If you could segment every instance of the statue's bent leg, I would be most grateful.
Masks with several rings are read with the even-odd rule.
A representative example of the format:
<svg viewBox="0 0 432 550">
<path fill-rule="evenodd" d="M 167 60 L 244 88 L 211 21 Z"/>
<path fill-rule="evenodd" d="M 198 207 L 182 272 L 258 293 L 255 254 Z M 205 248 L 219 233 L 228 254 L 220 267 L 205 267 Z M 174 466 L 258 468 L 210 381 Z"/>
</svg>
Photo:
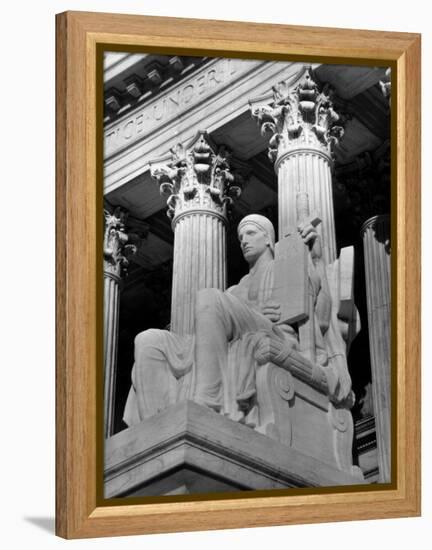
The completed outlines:
<svg viewBox="0 0 432 550">
<path fill-rule="evenodd" d="M 165 331 L 154 329 L 149 329 L 137 335 L 135 339 L 135 361 L 132 372 L 132 392 L 134 392 L 135 406 L 141 421 L 161 411 L 171 404 L 176 403 L 176 394 L 177 380 L 172 373 L 164 352 L 167 335 Z"/>
<path fill-rule="evenodd" d="M 235 380 L 236 388 L 228 387 L 234 383 L 233 376 L 228 373 L 228 349 L 231 341 L 240 339 L 247 334 L 262 330 L 270 330 L 272 325 L 268 319 L 236 297 L 216 289 L 202 289 L 197 294 L 195 316 L 195 390 L 193 396 L 194 400 L 218 411 L 233 409 L 227 402 L 233 400 L 230 396 L 237 394 L 240 389 L 246 389 L 250 392 L 251 381 L 249 379 L 254 375 L 253 371 L 255 363 L 252 352 L 252 347 L 243 342 L 240 364 L 237 365 Z"/>
<path fill-rule="evenodd" d="M 218 411 L 221 409 L 223 401 L 223 389 L 226 366 L 227 362 L 228 342 L 231 338 L 232 331 L 229 316 L 223 306 L 224 294 L 216 289 L 202 289 L 197 294 L 195 309 L 195 367 L 196 365 L 194 400 Z"/>
</svg>

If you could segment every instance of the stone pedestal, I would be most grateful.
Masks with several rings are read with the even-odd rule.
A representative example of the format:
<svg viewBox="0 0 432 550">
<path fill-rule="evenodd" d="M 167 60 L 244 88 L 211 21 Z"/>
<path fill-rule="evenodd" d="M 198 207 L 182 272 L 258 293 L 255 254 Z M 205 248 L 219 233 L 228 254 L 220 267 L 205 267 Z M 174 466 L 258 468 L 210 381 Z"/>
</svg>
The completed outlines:
<svg viewBox="0 0 432 550">
<path fill-rule="evenodd" d="M 390 220 L 388 214 L 371 218 L 365 222 L 362 228 L 365 261 L 367 302 L 372 375 L 372 391 L 377 433 L 379 476 L 380 482 L 390 482 L 391 478 L 391 374 L 391 341 L 390 337 L 391 317 L 391 291 L 390 236 Z"/>
<path fill-rule="evenodd" d="M 158 181 L 162 194 L 167 195 L 168 215 L 171 219 L 174 232 L 174 250 L 171 319 L 171 331 L 180 334 L 192 334 L 194 330 L 193 321 L 194 317 L 195 297 L 198 290 L 205 288 L 216 288 L 225 291 L 226 283 L 226 233 L 227 209 L 233 199 L 240 195 L 240 188 L 234 184 L 234 177 L 230 171 L 229 161 L 230 153 L 224 146 L 216 147 L 205 132 L 199 132 L 187 146 L 179 145 L 167 157 L 151 163 L 152 176 Z"/>
<path fill-rule="evenodd" d="M 191 401 L 187 401 L 171 407 L 136 426 L 123 431 L 106 441 L 105 454 L 105 498 L 237 491 L 271 489 L 282 489 L 292 487 L 338 486 L 364 484 L 361 476 L 352 475 L 307 454 L 258 433 L 251 428 L 233 421 Z"/>
<path fill-rule="evenodd" d="M 128 263 L 124 252 L 134 253 L 136 249 L 134 245 L 128 244 L 129 237 L 125 231 L 126 214 L 117 208 L 113 213 L 105 212 L 104 251 L 104 379 L 104 415 L 105 437 L 112 435 L 114 428 L 114 411 L 118 333 L 119 301 L 119 296 L 121 280 Z"/>
</svg>

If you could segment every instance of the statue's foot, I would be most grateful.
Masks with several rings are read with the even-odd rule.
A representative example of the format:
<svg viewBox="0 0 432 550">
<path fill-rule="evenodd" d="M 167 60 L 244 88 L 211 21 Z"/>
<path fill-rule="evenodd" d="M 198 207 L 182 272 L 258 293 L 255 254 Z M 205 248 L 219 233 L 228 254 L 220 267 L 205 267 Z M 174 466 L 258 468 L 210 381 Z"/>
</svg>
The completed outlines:
<svg viewBox="0 0 432 550">
<path fill-rule="evenodd" d="M 198 404 L 211 409 L 218 413 L 222 412 L 221 411 L 221 405 L 217 402 L 206 399 L 202 399 L 198 397 L 193 399 L 194 402 Z"/>
<path fill-rule="evenodd" d="M 245 417 L 244 416 L 243 420 L 239 421 L 242 423 L 246 426 L 252 429 L 255 429 L 257 424 L 254 421 L 250 420 L 249 420 Z"/>
<path fill-rule="evenodd" d="M 244 423 L 245 419 L 244 413 L 241 411 L 236 410 L 234 411 L 227 411 L 223 413 L 224 415 L 225 416 L 231 420 L 236 421 L 234 422 Z"/>
<path fill-rule="evenodd" d="M 223 412 L 224 416 L 236 422 L 240 423 L 253 429 L 255 429 L 257 424 L 254 418 L 253 418 L 248 414 L 241 410 L 236 410 L 229 412 Z"/>
<path fill-rule="evenodd" d="M 257 429 L 257 427 L 259 424 L 259 420 L 258 409 L 257 405 L 253 405 L 251 409 L 248 412 L 245 418 L 245 425 L 253 429 Z"/>
</svg>

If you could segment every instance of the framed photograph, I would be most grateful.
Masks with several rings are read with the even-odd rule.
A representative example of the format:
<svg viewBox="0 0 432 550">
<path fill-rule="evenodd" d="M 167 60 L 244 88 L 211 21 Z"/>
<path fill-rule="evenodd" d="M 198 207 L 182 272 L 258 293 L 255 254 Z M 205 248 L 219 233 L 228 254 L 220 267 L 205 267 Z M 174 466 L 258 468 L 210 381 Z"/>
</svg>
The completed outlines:
<svg viewBox="0 0 432 550">
<path fill-rule="evenodd" d="M 414 34 L 77 12 L 57 15 L 57 277 L 56 532 L 64 538 L 107 536 L 420 515 L 420 35 Z"/>
</svg>

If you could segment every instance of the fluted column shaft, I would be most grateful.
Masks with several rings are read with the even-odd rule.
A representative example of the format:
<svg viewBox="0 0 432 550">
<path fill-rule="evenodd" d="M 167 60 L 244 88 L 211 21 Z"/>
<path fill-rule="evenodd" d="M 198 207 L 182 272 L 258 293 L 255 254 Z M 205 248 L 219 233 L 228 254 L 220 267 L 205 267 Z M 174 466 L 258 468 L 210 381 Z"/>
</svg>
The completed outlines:
<svg viewBox="0 0 432 550">
<path fill-rule="evenodd" d="M 372 392 L 376 423 L 379 469 L 380 473 L 379 478 L 381 482 L 390 482 L 391 476 L 390 462 L 391 458 L 391 344 L 390 336 L 391 326 L 391 282 L 390 259 L 390 222 L 388 214 L 371 218 L 362 226 L 362 233 L 364 248 L 368 318 L 372 376 Z"/>
<path fill-rule="evenodd" d="M 126 213 L 118 207 L 113 213 L 105 212 L 104 253 L 104 415 L 105 437 L 111 436 L 114 431 L 115 391 L 117 362 L 120 285 L 128 263 L 126 252 L 132 254 L 136 252 L 136 246 L 129 243 L 131 237 L 125 231 Z"/>
<path fill-rule="evenodd" d="M 104 273 L 104 371 L 105 375 L 104 390 L 105 416 L 105 437 L 112 435 L 114 426 L 114 411 L 115 389 L 117 354 L 119 303 L 119 287 L 120 279 L 116 278 L 109 274 Z"/>
<path fill-rule="evenodd" d="M 321 222 L 316 229 L 321 238 L 323 258 L 328 265 L 336 259 L 336 244 L 331 169 L 329 156 L 311 147 L 302 149 L 297 149 L 284 153 L 276 160 L 275 167 L 278 178 L 278 185 L 279 239 L 292 232 L 306 211 L 308 215 L 312 213 L 318 213 Z"/>
<path fill-rule="evenodd" d="M 216 288 L 224 291 L 226 287 L 226 223 L 225 218 L 211 211 L 197 210 L 182 215 L 176 220 L 175 227 L 173 271 L 171 320 L 171 330 L 179 334 L 192 334 L 194 330 L 194 319 L 195 297 L 198 290 L 205 288 Z"/>
<path fill-rule="evenodd" d="M 241 190 L 237 183 L 240 178 L 231 173 L 230 163 L 231 155 L 225 146 L 216 146 L 205 132 L 200 131 L 188 145 L 178 144 L 167 157 L 151 162 L 151 173 L 159 183 L 162 194 L 167 195 L 168 215 L 171 219 L 174 232 L 174 249 L 171 318 L 171 331 L 181 335 L 194 333 L 194 314 L 196 294 L 198 290 L 206 288 L 226 289 L 226 236 L 227 210 L 233 200 L 240 195 Z"/>
<path fill-rule="evenodd" d="M 305 66 L 294 81 L 281 82 L 274 86 L 270 95 L 250 101 L 252 116 L 256 118 L 261 128 L 262 136 L 269 135 L 269 157 L 275 164 L 275 170 L 278 177 L 279 207 L 279 240 L 294 233 L 299 225 L 307 220 L 308 215 L 313 216 L 316 225 L 321 220 L 316 230 L 320 233 L 323 258 L 326 264 L 332 264 L 336 258 L 336 246 L 331 167 L 333 149 L 343 135 L 340 116 L 335 112 L 332 99 L 333 95 L 331 88 L 327 85 L 321 90 L 313 78 L 311 67 Z"/>
<path fill-rule="evenodd" d="M 336 244 L 331 169 L 333 147 L 343 135 L 343 127 L 337 124 L 341 118 L 333 109 L 332 90 L 326 85 L 322 90 L 314 80 L 311 67 L 305 65 L 295 79 L 277 83 L 268 95 L 250 101 L 252 116 L 257 119 L 263 136 L 270 135 L 268 157 L 274 162 L 278 185 L 279 245 L 284 242 L 297 249 L 299 239 L 298 228 L 304 223 L 314 225 L 321 238 L 322 259 L 327 266 L 336 260 Z M 290 313 L 292 319 L 298 320 L 300 349 L 312 362 L 316 360 L 316 339 L 314 313 L 314 299 L 310 292 L 307 276 L 307 255 L 305 248 L 301 243 L 292 269 L 297 277 L 296 282 L 297 292 L 300 298 L 299 307 L 289 309 L 282 303 L 282 308 Z"/>
</svg>

